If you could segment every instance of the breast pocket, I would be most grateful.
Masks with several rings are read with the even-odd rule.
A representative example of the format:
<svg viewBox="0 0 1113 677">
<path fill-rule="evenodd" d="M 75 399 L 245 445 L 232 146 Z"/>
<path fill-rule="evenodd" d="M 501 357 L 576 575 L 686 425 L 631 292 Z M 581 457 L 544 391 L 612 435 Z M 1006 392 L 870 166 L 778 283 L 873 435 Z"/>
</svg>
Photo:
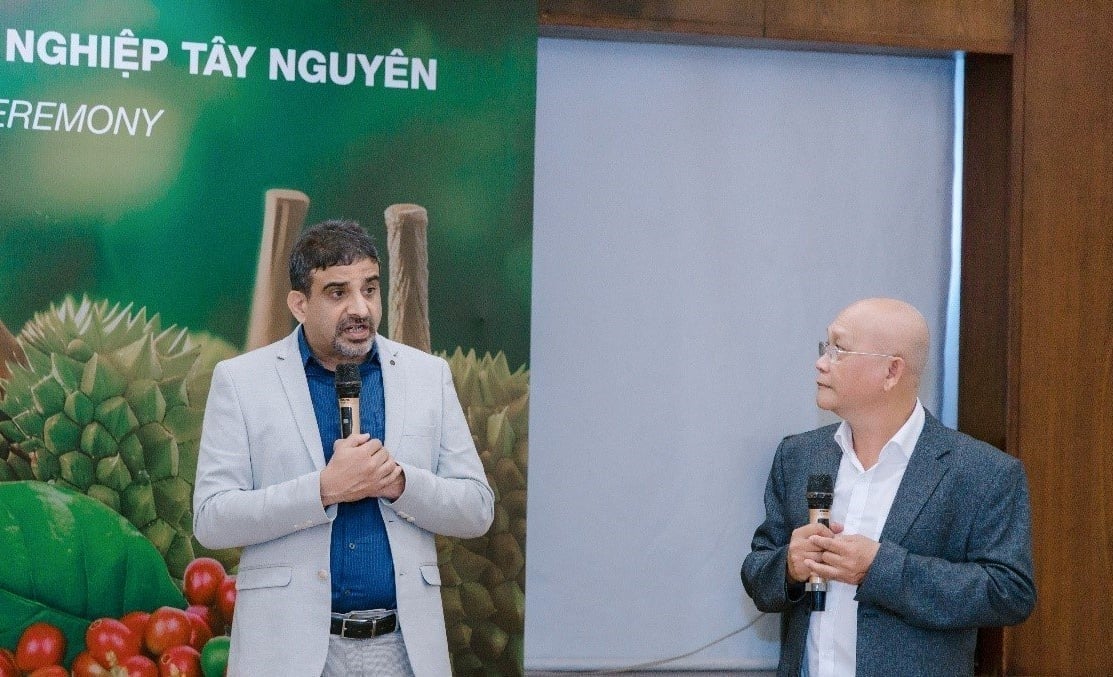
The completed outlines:
<svg viewBox="0 0 1113 677">
<path fill-rule="evenodd" d="M 399 459 L 416 466 L 431 470 L 435 470 L 434 464 L 435 460 L 434 453 L 435 444 L 434 439 L 435 428 L 431 426 L 407 426 L 403 433 L 400 442 L 401 447 L 396 454 Z"/>
</svg>

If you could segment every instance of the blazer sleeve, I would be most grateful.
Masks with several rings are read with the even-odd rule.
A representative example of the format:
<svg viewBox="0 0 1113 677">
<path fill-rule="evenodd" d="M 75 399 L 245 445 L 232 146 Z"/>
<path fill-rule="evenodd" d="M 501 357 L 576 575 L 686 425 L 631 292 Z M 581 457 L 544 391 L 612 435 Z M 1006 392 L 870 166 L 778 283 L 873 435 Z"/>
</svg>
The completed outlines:
<svg viewBox="0 0 1113 677">
<path fill-rule="evenodd" d="M 787 576 L 786 561 L 789 541 L 795 526 L 790 523 L 786 500 L 784 461 L 785 442 L 783 440 L 776 453 L 767 483 L 764 496 L 766 519 L 757 529 L 751 542 L 751 551 L 744 561 L 741 571 L 741 577 L 745 589 L 759 610 L 765 612 L 785 612 L 804 597 L 804 583 L 791 583 Z"/>
<path fill-rule="evenodd" d="M 1031 547 L 1029 494 L 1023 468 L 1017 460 L 1010 458 L 980 487 L 983 492 L 968 538 L 967 558 L 959 562 L 914 553 L 896 543 L 883 541 L 872 566 L 858 589 L 857 600 L 893 611 L 911 625 L 931 629 L 950 629 L 1010 625 L 1023 621 L 1031 612 L 1036 600 Z"/>
<path fill-rule="evenodd" d="M 252 444 L 260 443 L 251 438 L 244 407 L 232 372 L 224 362 L 215 368 L 206 405 L 194 491 L 194 533 L 199 542 L 213 549 L 245 546 L 270 541 L 304 529 L 328 522 L 335 516 L 335 506 L 324 509 L 320 496 L 320 471 L 308 472 L 271 485 L 255 488 L 252 464 Z"/>
<path fill-rule="evenodd" d="M 454 387 L 450 368 L 445 360 L 440 360 L 440 412 L 439 439 L 435 440 L 432 468 L 425 468 L 399 461 L 405 475 L 406 486 L 401 496 L 394 501 L 382 501 L 385 506 L 393 510 L 402 518 L 428 531 L 438 534 L 463 538 L 472 538 L 484 535 L 491 525 L 494 517 L 494 498 Z"/>
</svg>

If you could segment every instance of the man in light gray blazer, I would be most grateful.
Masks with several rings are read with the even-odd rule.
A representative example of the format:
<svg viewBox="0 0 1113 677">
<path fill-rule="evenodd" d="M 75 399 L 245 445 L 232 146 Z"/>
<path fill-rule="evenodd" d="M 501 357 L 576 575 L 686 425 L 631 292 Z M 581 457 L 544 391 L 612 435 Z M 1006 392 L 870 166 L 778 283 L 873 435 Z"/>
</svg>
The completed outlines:
<svg viewBox="0 0 1113 677">
<path fill-rule="evenodd" d="M 309 229 L 296 243 L 290 264 L 292 288 L 287 303 L 301 325 L 286 339 L 219 364 L 214 372 L 205 415 L 194 497 L 194 529 L 199 541 L 211 548 L 241 547 L 228 675 L 276 674 L 299 676 L 374 674 L 443 677 L 451 674 L 440 592 L 434 533 L 468 538 L 484 535 L 493 520 L 493 497 L 444 360 L 376 335 L 381 313 L 379 265 L 375 247 L 357 223 L 329 221 Z M 332 373 L 341 362 L 359 363 L 363 389 L 359 416 L 364 433 L 340 438 L 338 408 Z"/>
<path fill-rule="evenodd" d="M 817 405 L 841 416 L 843 423 L 784 438 L 775 455 L 765 494 L 766 520 L 757 530 L 741 571 L 745 588 L 761 611 L 782 613 L 782 644 L 778 675 L 789 677 L 939 675 L 973 675 L 977 627 L 1016 624 L 1028 617 L 1035 603 L 1027 483 L 1020 461 L 984 443 L 943 426 L 923 408 L 916 396 L 928 353 L 928 324 L 911 305 L 891 299 L 867 299 L 845 308 L 830 326 L 817 363 Z M 835 477 L 830 527 L 809 523 L 807 483 L 814 473 Z M 829 582 L 825 609 L 813 612 L 804 584 L 814 574 Z"/>
</svg>

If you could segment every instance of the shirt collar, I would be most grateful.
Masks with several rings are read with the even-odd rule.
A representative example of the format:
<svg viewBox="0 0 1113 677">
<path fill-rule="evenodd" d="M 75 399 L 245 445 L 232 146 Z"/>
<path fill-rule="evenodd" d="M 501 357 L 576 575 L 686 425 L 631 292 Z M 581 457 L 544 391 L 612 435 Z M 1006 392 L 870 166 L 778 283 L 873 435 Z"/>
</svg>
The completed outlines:
<svg viewBox="0 0 1113 677">
<path fill-rule="evenodd" d="M 925 424 L 925 411 L 921 401 L 917 398 L 913 411 L 907 420 L 882 449 L 882 456 L 891 445 L 900 450 L 906 462 L 911 457 Z M 849 425 L 846 421 L 842 421 L 835 433 L 834 438 L 844 453 L 853 454 L 852 434 Z"/>
<path fill-rule="evenodd" d="M 304 333 L 304 325 L 299 325 L 297 334 L 299 351 L 303 367 L 307 367 L 311 364 L 324 369 L 323 365 L 313 356 Z M 378 342 L 373 340 L 371 350 L 360 366 L 361 376 L 373 365 L 379 364 L 378 346 Z"/>
</svg>

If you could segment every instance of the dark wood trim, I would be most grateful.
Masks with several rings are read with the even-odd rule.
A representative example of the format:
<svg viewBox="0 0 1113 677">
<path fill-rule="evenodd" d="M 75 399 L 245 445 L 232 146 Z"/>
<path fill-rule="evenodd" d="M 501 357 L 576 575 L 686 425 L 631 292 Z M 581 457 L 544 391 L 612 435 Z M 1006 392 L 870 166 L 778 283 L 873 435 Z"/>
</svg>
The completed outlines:
<svg viewBox="0 0 1113 677">
<path fill-rule="evenodd" d="M 766 38 L 876 45 L 880 46 L 1005 54 L 1011 52 L 1013 39 L 1013 0 L 880 0 L 769 0 L 766 4 Z"/>
<path fill-rule="evenodd" d="M 1015 674 L 1112 675 L 1113 657 L 1102 634 L 1113 621 L 1113 593 L 1101 583 L 1113 576 L 1113 530 L 1110 525 L 1113 478 L 1113 281 L 1113 80 L 1113 4 L 1106 2 L 1065 3 L 1058 0 L 1023 0 L 1021 66 L 1014 77 L 1021 86 L 1015 109 L 1023 125 L 1014 132 L 1015 156 L 1022 167 L 1017 191 L 1012 288 L 1015 363 L 1010 364 L 1010 443 L 1027 468 L 1032 497 L 1033 541 L 1039 602 L 1030 619 L 1006 634 L 1006 658 Z"/>
<path fill-rule="evenodd" d="M 746 38 L 763 37 L 765 0 L 629 0 L 621 2 L 608 2 L 604 0 L 539 0 L 541 28 L 590 29 L 604 35 L 630 31 L 646 33 L 660 33 L 690 39 L 708 36 Z"/>
<path fill-rule="evenodd" d="M 959 356 L 959 388 L 958 429 L 1000 448 L 1006 449 L 1008 413 L 1007 405 L 1009 337 L 1009 204 L 1012 183 L 1010 165 L 1013 95 L 1013 57 L 997 55 L 967 55 L 965 73 L 965 108 L 963 138 L 963 208 Z M 980 629 L 976 657 L 977 674 L 997 676 L 1004 670 L 1002 629 Z"/>
<path fill-rule="evenodd" d="M 961 286 L 963 293 L 960 304 L 958 428 L 1001 449 L 1007 448 L 1007 361 L 1009 349 L 1008 318 L 1009 230 L 1010 166 L 1013 60 L 1010 56 L 987 55 L 968 55 L 966 59 L 964 133 Z"/>
<path fill-rule="evenodd" d="M 1026 0 L 1016 0 L 1016 37 L 1013 57 L 1010 145 L 1008 151 L 1010 167 L 1007 219 L 1009 236 L 1007 284 L 1009 291 L 1008 314 L 1006 324 L 1008 335 L 1007 353 L 1006 426 L 1006 440 L 1004 448 L 1021 458 L 1019 430 L 1020 376 L 1020 327 L 1022 290 L 1021 265 L 1023 231 L 1025 87 L 1026 41 Z"/>
<path fill-rule="evenodd" d="M 539 0 L 540 25 L 543 36 L 589 36 L 604 39 L 627 39 L 631 32 L 645 36 L 652 41 L 664 39 L 670 42 L 706 42 L 709 38 L 762 39 L 786 43 L 799 43 L 935 51 L 961 51 L 1006 55 L 1014 49 L 1013 0 L 855 0 L 691 0 Z"/>
</svg>

